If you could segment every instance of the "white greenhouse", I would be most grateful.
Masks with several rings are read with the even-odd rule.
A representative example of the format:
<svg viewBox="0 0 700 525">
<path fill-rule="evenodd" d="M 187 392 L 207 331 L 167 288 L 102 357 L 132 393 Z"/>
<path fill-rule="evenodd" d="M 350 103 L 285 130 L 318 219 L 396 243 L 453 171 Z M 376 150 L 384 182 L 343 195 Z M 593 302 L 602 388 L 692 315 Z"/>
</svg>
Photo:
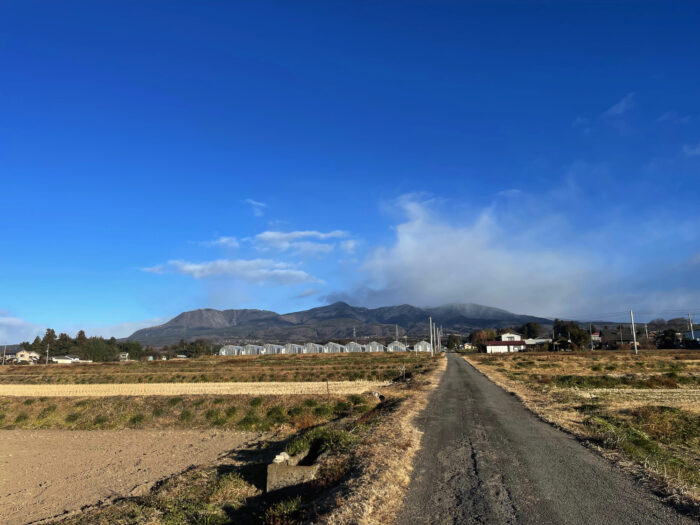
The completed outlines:
<svg viewBox="0 0 700 525">
<path fill-rule="evenodd" d="M 347 352 L 362 352 L 363 350 L 363 346 L 356 342 L 349 342 L 345 347 Z"/>
<path fill-rule="evenodd" d="M 243 347 L 244 349 L 244 354 L 242 355 L 258 355 L 262 353 L 263 347 L 258 345 L 256 345 L 248 344 Z"/>
<path fill-rule="evenodd" d="M 304 346 L 296 344 L 289 343 L 284 346 L 282 353 L 287 354 L 299 354 L 304 353 Z"/>
<path fill-rule="evenodd" d="M 375 341 L 372 341 L 365 346 L 365 351 L 368 352 L 385 352 L 386 348 L 382 344 Z"/>
<path fill-rule="evenodd" d="M 332 342 L 328 342 L 324 347 L 324 353 L 341 353 L 346 351 L 344 346 L 338 343 Z"/>
<path fill-rule="evenodd" d="M 417 352 L 430 352 L 430 343 L 426 341 L 421 341 L 414 344 L 414 350 Z"/>
<path fill-rule="evenodd" d="M 283 346 L 275 344 L 265 344 L 263 348 L 264 350 L 264 354 L 267 355 L 272 355 L 281 353 L 281 352 L 284 348 Z"/>
<path fill-rule="evenodd" d="M 224 345 L 219 351 L 219 355 L 222 356 L 243 355 L 244 348 L 240 346 L 232 345 Z"/>
<path fill-rule="evenodd" d="M 390 352 L 405 352 L 406 350 L 406 346 L 402 343 L 398 341 L 394 341 L 387 346 L 387 351 Z"/>
<path fill-rule="evenodd" d="M 323 353 L 324 351 L 324 346 L 316 343 L 305 343 L 303 353 L 312 354 Z"/>
</svg>

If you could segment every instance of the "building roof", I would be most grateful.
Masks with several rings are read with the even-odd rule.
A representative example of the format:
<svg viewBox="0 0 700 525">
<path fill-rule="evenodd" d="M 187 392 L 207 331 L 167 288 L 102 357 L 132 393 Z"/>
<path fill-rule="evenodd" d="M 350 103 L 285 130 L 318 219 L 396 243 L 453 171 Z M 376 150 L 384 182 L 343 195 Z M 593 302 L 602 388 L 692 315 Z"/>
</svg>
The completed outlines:
<svg viewBox="0 0 700 525">
<path fill-rule="evenodd" d="M 484 344 L 487 346 L 516 346 L 518 345 L 525 346 L 525 342 L 521 340 L 516 340 L 514 341 L 488 341 Z"/>
</svg>

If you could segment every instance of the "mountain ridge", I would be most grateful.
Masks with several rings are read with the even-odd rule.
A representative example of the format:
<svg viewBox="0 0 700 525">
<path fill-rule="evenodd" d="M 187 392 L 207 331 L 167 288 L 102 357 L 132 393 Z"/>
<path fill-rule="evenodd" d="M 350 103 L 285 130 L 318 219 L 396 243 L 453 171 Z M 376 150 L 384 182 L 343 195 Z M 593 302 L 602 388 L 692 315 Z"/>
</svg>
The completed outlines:
<svg viewBox="0 0 700 525">
<path fill-rule="evenodd" d="M 490 328 L 500 328 L 534 322 L 547 326 L 552 324 L 552 320 L 540 317 L 512 313 L 506 310 L 472 303 L 453 303 L 437 307 L 421 308 L 406 304 L 373 308 L 353 306 L 341 301 L 329 305 L 283 314 L 268 310 L 252 309 L 231 309 L 221 310 L 206 308 L 183 312 L 164 324 L 136 331 L 126 339 L 153 346 L 162 346 L 183 340 L 207 339 L 215 343 L 227 343 L 260 341 L 281 343 L 292 342 L 321 341 L 352 338 L 355 332 L 358 339 L 394 337 L 397 329 L 400 337 L 428 337 L 428 316 L 444 327 L 447 332 L 465 334 L 477 329 Z"/>
</svg>

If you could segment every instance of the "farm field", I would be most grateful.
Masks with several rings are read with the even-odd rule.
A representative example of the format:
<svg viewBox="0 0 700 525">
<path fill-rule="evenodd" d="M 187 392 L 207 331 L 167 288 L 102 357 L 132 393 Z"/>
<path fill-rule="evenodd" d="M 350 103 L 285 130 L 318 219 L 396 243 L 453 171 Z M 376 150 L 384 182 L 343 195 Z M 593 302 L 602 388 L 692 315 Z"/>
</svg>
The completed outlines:
<svg viewBox="0 0 700 525">
<path fill-rule="evenodd" d="M 45 384 L 182 383 L 269 382 L 358 381 L 386 381 L 395 378 L 405 369 L 406 373 L 427 371 L 432 360 L 428 354 L 398 353 L 348 353 L 344 354 L 317 354 L 254 356 L 217 356 L 178 360 L 142 362 L 72 364 L 68 365 L 16 365 L 0 367 L 0 384 Z"/>
<path fill-rule="evenodd" d="M 695 503 L 700 502 L 700 352 L 667 350 L 642 351 L 636 356 L 629 352 L 544 353 L 492 354 L 469 354 L 465 359 L 495 382 L 518 395 L 529 408 L 545 419 L 583 438 L 618 458 L 627 461 L 628 466 L 649 477 L 676 497 L 687 498 Z"/>
<path fill-rule="evenodd" d="M 25 523 L 25 515 L 37 520 L 53 518 L 62 523 L 230 523 L 234 509 L 250 523 L 283 523 L 289 513 L 298 516 L 309 511 L 318 495 L 344 483 L 349 473 L 358 471 L 355 455 L 383 427 L 382 450 L 396 445 L 396 427 L 382 421 L 413 401 L 426 373 L 436 371 L 443 359 L 411 354 L 369 354 L 328 356 L 254 356 L 211 358 L 149 363 L 119 363 L 55 366 L 3 366 L 0 388 L 14 395 L 0 395 L 0 433 L 17 445 L 2 452 L 2 465 L 5 500 L 0 500 L 2 523 Z M 299 502 L 264 494 L 264 469 L 274 455 L 283 449 L 304 453 L 311 447 L 326 447 L 332 456 L 324 461 L 320 477 Z M 203 375 L 209 380 L 225 377 L 237 379 L 226 383 L 204 382 Z M 404 375 L 418 384 L 388 381 Z M 384 403 L 368 392 L 377 389 L 386 397 Z M 71 389 L 95 389 L 93 395 Z M 96 507 L 82 512 L 80 508 L 104 502 Z M 48 395 L 31 389 L 50 389 Z M 404 447 L 394 455 L 404 457 Z M 105 374 L 108 382 L 97 381 Z M 382 380 L 365 380 L 378 375 Z"/>
</svg>

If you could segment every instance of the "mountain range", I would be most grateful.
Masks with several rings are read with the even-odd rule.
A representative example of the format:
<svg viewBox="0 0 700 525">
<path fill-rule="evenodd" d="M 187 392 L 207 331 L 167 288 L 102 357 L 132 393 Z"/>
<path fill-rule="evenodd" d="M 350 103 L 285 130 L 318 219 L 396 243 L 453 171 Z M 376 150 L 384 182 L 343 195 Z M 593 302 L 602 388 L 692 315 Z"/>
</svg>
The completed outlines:
<svg viewBox="0 0 700 525">
<path fill-rule="evenodd" d="M 546 326 L 552 326 L 552 320 L 535 316 L 514 314 L 505 310 L 471 303 L 459 303 L 430 308 L 420 308 L 409 305 L 390 306 L 371 309 L 353 306 L 343 302 L 337 302 L 330 305 L 284 314 L 266 310 L 250 309 L 232 309 L 228 310 L 200 309 L 182 313 L 164 324 L 139 330 L 127 338 L 147 345 L 158 346 L 176 343 L 181 340 L 207 339 L 215 343 L 242 343 L 260 341 L 276 343 L 297 342 L 320 342 L 337 339 L 382 339 L 395 337 L 397 329 L 400 337 L 428 337 L 429 316 L 448 333 L 465 334 L 477 329 L 515 326 L 530 322 L 536 322 Z"/>
</svg>

